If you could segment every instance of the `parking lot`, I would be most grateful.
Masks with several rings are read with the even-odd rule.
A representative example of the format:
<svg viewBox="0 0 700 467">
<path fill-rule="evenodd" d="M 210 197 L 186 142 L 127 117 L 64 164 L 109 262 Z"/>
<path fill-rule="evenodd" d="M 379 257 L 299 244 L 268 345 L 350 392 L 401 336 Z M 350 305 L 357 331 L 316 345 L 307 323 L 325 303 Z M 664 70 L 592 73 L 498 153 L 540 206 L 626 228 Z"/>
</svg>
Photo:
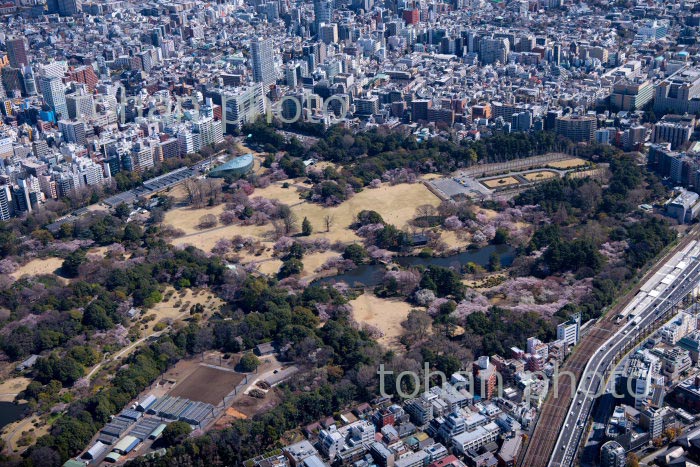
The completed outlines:
<svg viewBox="0 0 700 467">
<path fill-rule="evenodd" d="M 201 172 L 196 168 L 192 168 L 184 167 L 146 181 L 141 186 L 128 191 L 117 194 L 105 199 L 104 203 L 112 207 L 122 203 L 131 204 L 140 197 L 147 196 L 174 186 L 190 178 L 199 174 Z"/>
</svg>

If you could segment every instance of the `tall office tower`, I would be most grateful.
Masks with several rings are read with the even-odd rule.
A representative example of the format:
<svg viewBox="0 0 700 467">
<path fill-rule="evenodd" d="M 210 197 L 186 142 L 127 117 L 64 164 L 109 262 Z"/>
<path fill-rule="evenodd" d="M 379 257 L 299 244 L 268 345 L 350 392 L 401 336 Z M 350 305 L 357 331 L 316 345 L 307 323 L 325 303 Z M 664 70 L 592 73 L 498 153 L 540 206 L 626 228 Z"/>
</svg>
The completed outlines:
<svg viewBox="0 0 700 467">
<path fill-rule="evenodd" d="M 318 34 L 320 24 L 325 23 L 327 24 L 332 22 L 333 12 L 333 0 L 314 0 L 314 8 L 316 31 Z"/>
<path fill-rule="evenodd" d="M 27 43 L 26 38 L 22 36 L 23 37 L 15 37 L 7 40 L 6 43 L 9 62 L 13 68 L 21 68 L 29 64 L 29 61 L 27 55 Z"/>
<path fill-rule="evenodd" d="M 23 81 L 24 89 L 26 96 L 36 96 L 37 92 L 34 73 L 31 66 L 26 66 L 22 68 L 21 73 Z"/>
<path fill-rule="evenodd" d="M 505 38 L 485 38 L 480 42 L 479 55 L 480 60 L 484 65 L 488 64 L 492 64 L 499 62 L 502 64 L 506 64 L 510 50 L 509 40 Z"/>
<path fill-rule="evenodd" d="M 85 93 L 74 94 L 66 96 L 68 114 L 68 118 L 75 119 L 79 119 L 83 118 L 88 119 L 95 117 L 95 106 L 93 96 Z"/>
<path fill-rule="evenodd" d="M 529 6 L 529 1 L 527 0 L 519 0 L 518 3 L 519 15 L 521 18 L 525 18 L 528 16 Z"/>
<path fill-rule="evenodd" d="M 162 32 L 159 28 L 154 28 L 156 29 L 151 30 L 150 36 L 151 42 L 154 47 L 160 47 L 163 39 Z"/>
<path fill-rule="evenodd" d="M 48 10 L 48 14 L 58 14 L 59 12 L 58 0 L 47 0 L 46 4 Z"/>
<path fill-rule="evenodd" d="M 1 69 L 2 80 L 6 93 L 8 97 L 14 97 L 19 94 L 21 95 L 23 88 L 22 76 L 20 70 L 9 66 L 6 66 Z"/>
<path fill-rule="evenodd" d="M 9 185 L 0 185 L 0 220 L 5 221 L 10 219 L 13 212 L 13 203 Z"/>
<path fill-rule="evenodd" d="M 82 10 L 82 0 L 58 0 L 58 12 L 60 16 L 72 16 L 78 13 Z"/>
<path fill-rule="evenodd" d="M 60 120 L 58 123 L 59 129 L 63 136 L 64 140 L 68 143 L 74 143 L 84 145 L 86 144 L 86 124 L 81 121 Z"/>
<path fill-rule="evenodd" d="M 326 44 L 337 43 L 338 41 L 338 31 L 337 24 L 334 23 L 330 24 L 324 24 L 319 24 L 319 39 Z"/>
<path fill-rule="evenodd" d="M 298 63 L 288 63 L 285 68 L 285 84 L 291 88 L 296 88 L 299 82 L 298 77 L 300 66 Z"/>
<path fill-rule="evenodd" d="M 273 44 L 271 39 L 267 39 L 255 38 L 251 44 L 251 52 L 253 60 L 253 73 L 254 81 L 263 83 L 265 85 L 274 84 L 276 80 L 276 74 L 274 66 Z"/>
<path fill-rule="evenodd" d="M 56 114 L 57 121 L 60 116 L 67 116 L 68 112 L 64 86 L 62 80 L 57 77 L 49 77 L 41 76 L 39 79 L 39 83 L 44 100 Z"/>
<path fill-rule="evenodd" d="M 557 44 L 554 45 L 553 50 L 552 62 L 556 65 L 559 66 L 561 63 L 561 45 L 557 43 Z"/>
</svg>

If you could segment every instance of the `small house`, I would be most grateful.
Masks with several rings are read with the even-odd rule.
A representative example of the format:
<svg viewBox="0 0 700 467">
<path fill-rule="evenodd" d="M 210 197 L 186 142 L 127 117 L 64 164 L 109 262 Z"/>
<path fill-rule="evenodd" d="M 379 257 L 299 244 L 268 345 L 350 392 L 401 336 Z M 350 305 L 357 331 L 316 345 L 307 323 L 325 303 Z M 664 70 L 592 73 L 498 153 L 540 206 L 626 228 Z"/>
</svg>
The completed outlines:
<svg viewBox="0 0 700 467">
<path fill-rule="evenodd" d="M 274 344 L 275 343 L 269 342 L 268 343 L 264 343 L 260 344 L 255 347 L 254 352 L 257 356 L 264 356 L 273 355 L 276 351 Z"/>
<path fill-rule="evenodd" d="M 78 460 L 73 459 L 69 459 L 61 466 L 64 467 L 85 467 L 87 464 Z"/>
<path fill-rule="evenodd" d="M 39 355 L 34 354 L 22 362 L 18 365 L 17 364 L 16 370 L 21 372 L 22 371 L 32 368 L 38 359 Z"/>
</svg>

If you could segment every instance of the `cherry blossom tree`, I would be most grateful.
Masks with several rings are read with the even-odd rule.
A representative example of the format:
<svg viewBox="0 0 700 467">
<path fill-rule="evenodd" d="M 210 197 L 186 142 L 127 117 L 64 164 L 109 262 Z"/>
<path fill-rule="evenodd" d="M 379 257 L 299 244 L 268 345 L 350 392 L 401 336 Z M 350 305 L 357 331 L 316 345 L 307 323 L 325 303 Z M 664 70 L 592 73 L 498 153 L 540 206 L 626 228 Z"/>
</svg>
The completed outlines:
<svg viewBox="0 0 700 467">
<path fill-rule="evenodd" d="M 414 295 L 416 303 L 422 306 L 429 306 L 436 298 L 435 294 L 432 290 L 428 289 L 419 289 Z"/>
<path fill-rule="evenodd" d="M 12 260 L 5 258 L 7 259 L 0 260 L 0 274 L 10 274 L 14 272 L 19 268 L 19 264 Z"/>
<path fill-rule="evenodd" d="M 388 271 L 384 277 L 384 282 L 395 281 L 399 293 L 403 295 L 407 295 L 414 291 L 420 282 L 421 278 L 420 272 L 414 269 L 407 269 L 409 270 Z"/>
<path fill-rule="evenodd" d="M 463 227 L 463 223 L 461 222 L 457 216 L 453 215 L 448 217 L 443 221 L 443 223 L 444 227 L 448 230 L 454 231 L 459 230 Z"/>
</svg>

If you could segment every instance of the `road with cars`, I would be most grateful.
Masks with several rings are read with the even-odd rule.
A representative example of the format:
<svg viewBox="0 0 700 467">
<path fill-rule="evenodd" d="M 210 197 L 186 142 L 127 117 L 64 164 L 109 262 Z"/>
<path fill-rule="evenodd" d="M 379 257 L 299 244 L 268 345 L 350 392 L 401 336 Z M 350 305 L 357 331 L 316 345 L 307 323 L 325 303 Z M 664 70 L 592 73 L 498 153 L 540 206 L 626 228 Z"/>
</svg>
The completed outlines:
<svg viewBox="0 0 700 467">
<path fill-rule="evenodd" d="M 636 315 L 617 330 L 599 349 L 597 353 L 588 363 L 578 384 L 576 393 L 559 435 L 549 463 L 550 467 L 567 467 L 572 465 L 575 459 L 581 437 L 595 399 L 604 391 L 609 373 L 618 359 L 638 340 L 646 336 L 656 323 L 670 316 L 676 304 L 696 288 L 700 280 L 700 262 L 697 256 L 686 258 L 687 265 L 684 271 L 658 296 L 645 308 L 637 311 Z"/>
</svg>

